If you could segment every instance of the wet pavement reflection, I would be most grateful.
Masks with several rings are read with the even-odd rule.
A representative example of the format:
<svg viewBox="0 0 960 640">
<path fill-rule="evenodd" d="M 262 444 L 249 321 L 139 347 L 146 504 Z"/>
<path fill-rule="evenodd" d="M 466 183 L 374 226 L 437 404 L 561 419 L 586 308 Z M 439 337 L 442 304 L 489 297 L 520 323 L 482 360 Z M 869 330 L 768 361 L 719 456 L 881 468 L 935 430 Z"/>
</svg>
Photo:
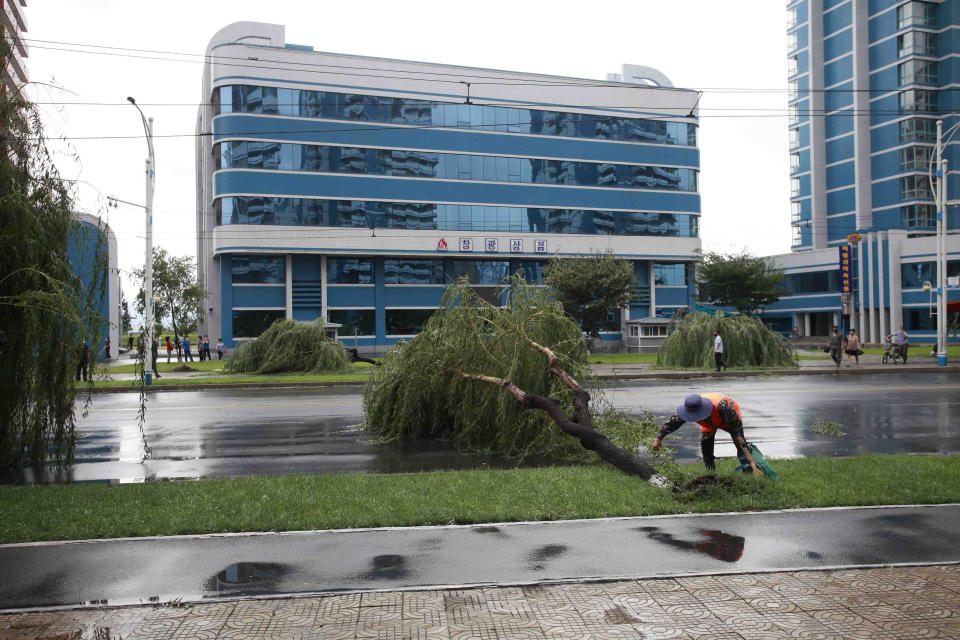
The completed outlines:
<svg viewBox="0 0 960 640">
<path fill-rule="evenodd" d="M 143 441 L 136 423 L 137 398 L 135 394 L 95 395 L 89 414 L 81 420 L 78 430 L 83 434 L 76 451 L 77 463 L 66 469 L 0 469 L 0 483 L 73 482 L 129 483 L 157 480 L 292 474 L 347 473 L 397 473 L 470 468 L 507 468 L 556 464 L 549 458 L 506 459 L 500 456 L 457 453 L 449 442 L 433 440 L 379 443 L 359 427 L 363 419 L 361 388 L 339 388 L 302 390 L 230 390 L 150 393 L 145 433 L 153 457 L 143 460 Z M 634 415 L 647 410 L 660 422 L 667 418 L 687 393 L 722 391 L 735 397 L 743 409 L 746 436 L 769 457 L 835 457 L 871 453 L 960 453 L 960 425 L 952 418 L 960 413 L 960 375 L 944 373 L 893 374 L 826 376 L 621 381 L 607 385 L 604 396 L 616 407 Z M 698 460 L 701 452 L 696 426 L 687 424 L 667 440 L 679 462 Z M 813 425 L 820 418 L 841 424 L 844 436 L 827 438 L 814 433 Z M 718 456 L 735 456 L 732 444 L 722 437 L 717 439 Z"/>
<path fill-rule="evenodd" d="M 0 610 L 23 607 L 187 602 L 226 597 L 487 584 L 508 584 L 627 577 L 635 578 L 818 568 L 959 562 L 960 553 L 955 534 L 960 524 L 960 504 L 938 506 L 802 510 L 624 518 L 467 526 L 393 528 L 218 536 L 182 536 L 38 545 L 0 545 Z"/>
<path fill-rule="evenodd" d="M 653 526 L 638 527 L 637 530 L 647 535 L 650 539 L 676 549 L 703 553 L 721 561 L 734 563 L 742 558 L 745 544 L 745 537 L 727 534 L 721 531 L 701 529 L 697 531 L 697 539 L 685 539 Z"/>
</svg>

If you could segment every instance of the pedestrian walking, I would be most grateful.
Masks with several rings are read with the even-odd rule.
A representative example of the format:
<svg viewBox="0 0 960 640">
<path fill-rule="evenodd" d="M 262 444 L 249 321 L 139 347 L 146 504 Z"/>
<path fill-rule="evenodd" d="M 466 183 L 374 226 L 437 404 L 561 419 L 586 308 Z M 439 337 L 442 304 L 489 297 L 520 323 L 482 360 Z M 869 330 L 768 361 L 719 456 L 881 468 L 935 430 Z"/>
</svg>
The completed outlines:
<svg viewBox="0 0 960 640">
<path fill-rule="evenodd" d="M 845 352 L 847 355 L 848 367 L 851 363 L 851 357 L 855 358 L 857 367 L 859 364 L 859 357 L 862 353 L 858 336 L 856 335 L 855 330 L 851 328 L 847 338 Z"/>
<path fill-rule="evenodd" d="M 225 345 L 222 338 L 218 338 L 216 348 L 218 355 L 218 360 L 223 360 L 225 352 Z"/>
<path fill-rule="evenodd" d="M 90 357 L 90 348 L 86 341 L 84 341 L 81 347 L 75 377 L 76 381 L 88 381 L 88 372 Z"/>
<path fill-rule="evenodd" d="M 843 336 L 839 335 L 839 330 L 837 326 L 833 326 L 832 336 L 829 336 L 826 350 L 829 351 L 831 357 L 834 361 L 837 368 L 841 363 L 841 352 L 843 345 Z"/>
<path fill-rule="evenodd" d="M 211 359 L 211 349 L 209 339 L 207 335 L 203 335 L 202 348 L 204 352 L 204 356 L 205 360 L 209 362 Z"/>
<path fill-rule="evenodd" d="M 898 331 L 885 337 L 894 339 L 894 343 L 898 348 L 901 357 L 904 364 L 907 364 L 907 359 L 909 344 L 909 335 L 906 331 L 904 325 L 901 325 Z"/>
<path fill-rule="evenodd" d="M 653 451 L 659 451 L 664 438 L 687 422 L 697 422 L 701 427 L 701 449 L 704 463 L 709 470 L 715 470 L 714 444 L 716 431 L 720 429 L 729 433 L 738 452 L 746 458 L 756 476 L 764 476 L 763 472 L 756 465 L 745 440 L 740 406 L 734 399 L 724 393 L 688 394 L 675 414 L 663 425 L 652 446 Z"/>
<path fill-rule="evenodd" d="M 717 330 L 713 331 L 715 336 L 714 343 L 714 354 L 717 373 L 721 370 L 721 366 L 725 370 L 727 367 L 723 360 L 724 347 L 722 338 Z"/>
<path fill-rule="evenodd" d="M 182 363 L 182 343 L 180 337 L 175 335 L 174 342 L 174 347 L 176 352 L 177 358 L 177 363 Z"/>
<path fill-rule="evenodd" d="M 151 368 L 156 379 L 162 378 L 157 369 L 158 348 L 159 346 L 156 336 L 152 338 L 151 353 L 151 360 L 152 366 Z"/>
<path fill-rule="evenodd" d="M 183 341 L 184 361 L 194 362 L 193 356 L 191 352 L 191 343 L 188 336 L 184 336 Z"/>
<path fill-rule="evenodd" d="M 104 351 L 105 355 L 105 360 L 110 361 L 111 359 L 111 343 L 110 338 L 108 335 L 105 339 Z"/>
<path fill-rule="evenodd" d="M 173 349 L 173 346 L 168 335 L 165 339 L 165 344 L 167 360 L 168 365 L 170 362 Z"/>
<path fill-rule="evenodd" d="M 132 351 L 133 349 L 133 344 L 134 340 L 132 335 L 128 335 L 128 341 L 127 339 L 128 347 L 128 351 Z"/>
<path fill-rule="evenodd" d="M 198 335 L 198 338 L 196 346 L 197 348 L 197 354 L 200 362 L 204 362 L 204 354 L 203 349 L 202 336 Z"/>
</svg>

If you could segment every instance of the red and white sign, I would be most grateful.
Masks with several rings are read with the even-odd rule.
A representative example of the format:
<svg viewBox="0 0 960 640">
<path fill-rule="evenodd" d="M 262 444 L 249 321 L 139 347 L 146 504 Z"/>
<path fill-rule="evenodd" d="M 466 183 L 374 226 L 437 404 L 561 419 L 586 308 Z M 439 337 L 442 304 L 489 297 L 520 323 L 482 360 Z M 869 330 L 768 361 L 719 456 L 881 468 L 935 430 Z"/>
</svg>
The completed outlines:
<svg viewBox="0 0 960 640">
<path fill-rule="evenodd" d="M 446 251 L 448 247 L 448 245 L 444 238 L 441 238 L 437 244 L 436 249 L 436 250 L 441 251 Z"/>
</svg>

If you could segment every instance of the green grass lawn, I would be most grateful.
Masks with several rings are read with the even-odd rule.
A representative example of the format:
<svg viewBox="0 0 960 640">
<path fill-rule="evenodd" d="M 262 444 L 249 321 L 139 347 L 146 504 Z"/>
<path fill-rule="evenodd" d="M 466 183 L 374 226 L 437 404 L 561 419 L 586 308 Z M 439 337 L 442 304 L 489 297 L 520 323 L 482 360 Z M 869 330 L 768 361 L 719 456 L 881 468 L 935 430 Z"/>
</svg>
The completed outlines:
<svg viewBox="0 0 960 640">
<path fill-rule="evenodd" d="M 152 382 L 152 386 L 186 386 L 210 384 L 289 383 L 346 381 L 357 381 L 362 382 L 370 379 L 369 374 L 361 373 L 348 373 L 346 374 L 301 374 L 267 375 L 221 374 L 184 378 L 155 378 Z M 134 387 L 138 385 L 138 381 L 132 380 L 97 380 L 92 383 L 95 388 L 102 387 Z M 81 388 L 86 383 L 77 383 Z"/>
<path fill-rule="evenodd" d="M 650 363 L 656 362 L 657 357 L 656 353 L 613 353 L 609 354 L 594 354 L 587 357 L 590 364 L 627 364 Z"/>
<path fill-rule="evenodd" d="M 158 357 L 157 368 L 160 373 L 171 372 L 178 367 L 184 366 L 188 366 L 198 371 L 209 372 L 219 371 L 223 370 L 228 360 L 219 361 L 217 360 L 206 361 L 201 363 L 200 361 L 177 363 L 175 357 L 167 364 L 165 355 L 162 357 Z M 105 372 L 119 374 L 134 373 L 136 365 L 132 364 L 122 364 L 109 367 Z M 103 369 L 98 369 L 98 372 L 103 371 Z"/>
<path fill-rule="evenodd" d="M 908 362 L 910 358 L 930 358 L 931 349 L 936 350 L 935 345 L 910 345 L 908 353 Z M 947 350 L 948 358 L 953 357 L 960 357 L 960 345 L 948 345 Z M 885 353 L 885 349 L 881 347 L 868 347 L 863 349 L 865 353 L 879 355 Z"/>
<path fill-rule="evenodd" d="M 736 480 L 732 489 L 713 488 L 677 495 L 656 488 L 603 464 L 539 469 L 454 471 L 399 475 L 336 475 L 292 476 L 165 482 L 129 485 L 84 484 L 33 486 L 0 486 L 0 542 L 10 542 L 251 531 L 273 531 L 565 519 L 664 514 L 745 511 L 850 505 L 935 504 L 960 501 L 960 456 L 871 455 L 839 459 L 820 458 L 772 460 L 781 480 L 771 481 L 733 473 L 734 460 L 720 461 L 719 474 Z M 681 467 L 689 479 L 705 472 L 701 463 Z"/>
</svg>

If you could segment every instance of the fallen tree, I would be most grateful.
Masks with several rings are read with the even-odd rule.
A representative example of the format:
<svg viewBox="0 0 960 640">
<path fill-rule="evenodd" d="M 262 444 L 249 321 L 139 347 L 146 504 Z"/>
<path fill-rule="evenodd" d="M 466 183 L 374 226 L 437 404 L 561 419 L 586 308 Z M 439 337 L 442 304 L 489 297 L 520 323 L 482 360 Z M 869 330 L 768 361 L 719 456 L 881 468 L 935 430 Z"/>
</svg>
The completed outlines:
<svg viewBox="0 0 960 640">
<path fill-rule="evenodd" d="M 544 411 L 563 432 L 577 438 L 583 447 L 594 452 L 601 458 L 629 475 L 639 476 L 657 487 L 674 489 L 673 483 L 660 473 L 646 460 L 613 444 L 607 436 L 594 429 L 592 416 L 589 408 L 590 396 L 579 383 L 562 369 L 556 356 L 550 349 L 528 339 L 529 345 L 546 356 L 552 373 L 574 392 L 573 415 L 569 416 L 554 400 L 538 394 L 528 393 L 509 380 L 480 374 L 459 372 L 462 377 L 498 385 L 511 394 L 525 407 Z"/>
<path fill-rule="evenodd" d="M 664 489 L 675 485 L 650 462 L 657 456 L 638 456 L 595 429 L 590 396 L 579 380 L 593 381 L 580 328 L 545 289 L 529 286 L 520 276 L 514 276 L 506 291 L 507 304 L 500 309 L 479 298 L 464 280 L 450 285 L 437 312 L 428 320 L 421 333 L 383 357 L 364 393 L 367 429 L 389 439 L 426 436 L 451 439 L 458 449 L 500 452 L 509 456 L 540 454 L 582 457 L 585 448 L 628 474 L 640 477 Z"/>
<path fill-rule="evenodd" d="M 276 321 L 256 339 L 241 343 L 234 351 L 226 366 L 230 372 L 268 374 L 293 372 L 338 373 L 350 370 L 350 361 L 344 347 L 327 335 L 322 320 L 309 323 L 286 319 Z"/>
</svg>

